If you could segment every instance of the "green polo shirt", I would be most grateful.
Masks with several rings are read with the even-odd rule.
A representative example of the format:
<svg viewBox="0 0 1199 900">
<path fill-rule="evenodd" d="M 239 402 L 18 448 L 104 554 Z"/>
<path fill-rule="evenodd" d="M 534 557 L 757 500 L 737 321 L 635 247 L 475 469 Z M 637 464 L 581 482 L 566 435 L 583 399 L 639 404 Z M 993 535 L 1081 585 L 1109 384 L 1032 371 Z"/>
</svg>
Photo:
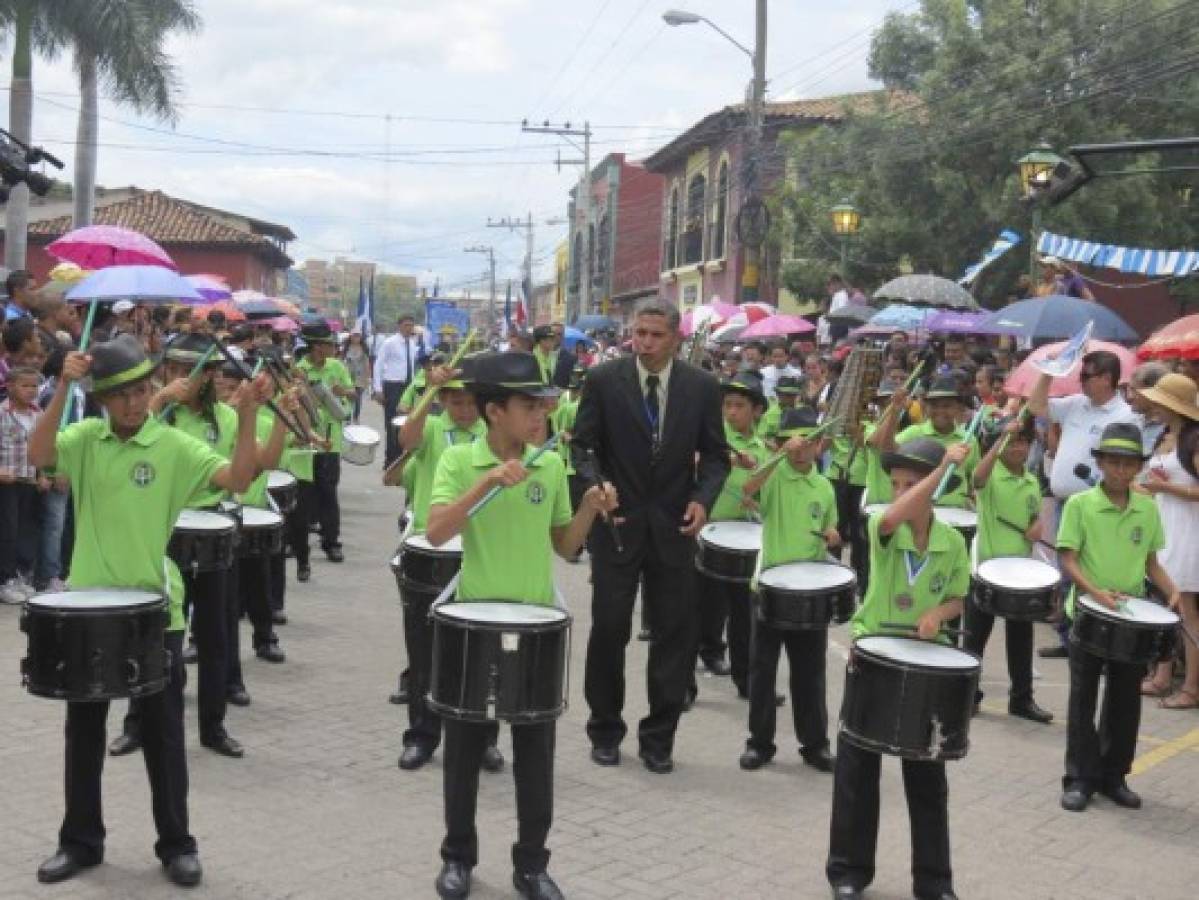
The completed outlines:
<svg viewBox="0 0 1199 900">
<path fill-rule="evenodd" d="M 299 364 L 299 368 L 311 382 L 320 382 L 331 388 L 335 386 L 350 388 L 354 387 L 352 377 L 343 362 L 337 359 L 327 359 L 320 368 L 315 367 L 311 359 L 306 356 Z M 319 437 L 328 436 L 331 444 L 331 452 L 341 453 L 343 446 L 343 419 L 330 416 L 323 403 L 318 403 L 319 420 L 314 427 Z M 338 398 L 344 409 L 346 400 Z"/>
<path fill-rule="evenodd" d="M 757 435 L 766 440 L 776 440 L 779 432 L 782 410 L 777 400 L 772 398 L 763 414 L 759 419 L 757 425 Z"/>
<path fill-rule="evenodd" d="M 397 405 L 400 410 L 410 411 L 419 400 L 419 395 L 424 394 L 424 388 L 427 382 L 427 371 L 421 367 L 415 374 L 412 380 L 402 393 Z"/>
<path fill-rule="evenodd" d="M 572 399 L 567 396 L 563 395 L 554 411 L 549 415 L 555 434 L 565 431 L 573 431 L 575 421 L 577 417 L 579 398 Z M 564 462 L 568 476 L 575 474 L 570 442 L 560 440 L 555 449 Z"/>
<path fill-rule="evenodd" d="M 865 486 L 867 482 L 867 466 L 866 449 L 863 445 L 854 452 L 854 440 L 848 436 L 840 436 L 833 439 L 830 451 L 830 477 L 833 481 L 844 478 L 850 486 Z M 848 471 L 847 478 L 844 474 L 848 465 Z"/>
<path fill-rule="evenodd" d="M 538 363 L 539 368 L 541 372 L 543 382 L 547 384 L 552 384 L 554 372 L 556 367 L 558 351 L 543 352 L 539 347 L 534 347 L 532 352 Z"/>
<path fill-rule="evenodd" d="M 131 588 L 167 594 L 170 606 L 170 631 L 184 628 L 182 580 L 175 565 L 166 556 L 167 545 L 179 514 L 212 492 L 211 480 L 228 461 L 199 440 L 150 416 L 137 434 L 125 442 L 117 439 L 104 419 L 88 418 L 57 434 L 57 470 L 69 477 L 76 525 L 69 580 L 71 589 Z"/>
<path fill-rule="evenodd" d="M 746 520 L 748 509 L 741 504 L 742 491 L 752 472 L 734 463 L 731 468 L 709 516 L 710 521 Z M 724 429 L 727 443 L 734 453 L 746 453 L 753 457 L 758 465 L 766 460 L 768 452 L 763 438 L 754 433 L 747 437 L 725 423 Z"/>
<path fill-rule="evenodd" d="M 267 488 L 269 473 L 263 470 L 255 479 L 245 493 L 239 495 L 239 499 L 244 505 L 262 509 L 270 508 L 267 499 Z M 264 446 L 269 442 L 275 419 L 274 415 L 267 407 L 260 407 L 257 413 L 255 430 L 257 443 Z"/>
<path fill-rule="evenodd" d="M 1001 556 L 1026 557 L 1031 551 L 1031 542 L 1024 537 L 1024 532 L 1039 516 L 1041 501 L 1040 485 L 1035 475 L 1023 470 L 1014 473 L 1000 460 L 995 463 L 988 481 L 977 493 L 978 520 L 977 541 L 977 561 L 981 562 Z"/>
<path fill-rule="evenodd" d="M 786 457 L 773 470 L 760 491 L 759 502 L 763 520 L 760 569 L 791 562 L 826 559 L 827 547 L 822 535 L 824 531 L 837 525 L 836 501 L 832 483 L 812 465 L 806 473 L 796 470 Z"/>
<path fill-rule="evenodd" d="M 980 457 L 977 441 L 972 438 L 968 441 L 970 448 L 966 461 L 954 473 L 959 476 L 959 485 L 952 491 L 948 491 L 937 500 L 937 506 L 964 508 L 968 506 L 970 480 Z M 908 427 L 897 435 L 896 444 L 902 444 L 920 437 L 930 437 L 947 448 L 967 441 L 965 429 L 959 426 L 948 434 L 937 433 L 930 420 Z"/>
<path fill-rule="evenodd" d="M 313 470 L 314 450 L 310 447 L 289 446 L 285 451 L 281 464 L 282 468 L 294 475 L 300 481 L 310 482 L 314 480 Z"/>
<path fill-rule="evenodd" d="M 415 533 L 424 533 L 427 526 L 428 513 L 438 462 L 446 449 L 461 444 L 469 444 L 486 434 L 486 425 L 481 418 L 465 429 L 455 424 L 447 411 L 435 416 L 428 416 L 425 421 L 421 443 L 409 459 L 404 476 L 411 472 L 411 488 L 413 524 Z"/>
<path fill-rule="evenodd" d="M 233 457 L 238 428 L 238 417 L 236 411 L 225 403 L 218 402 L 213 405 L 213 418 L 216 424 L 215 429 L 212 421 L 184 406 L 175 407 L 173 427 L 202 442 L 228 462 Z M 204 492 L 191 504 L 191 508 L 202 508 L 215 506 L 227 495 L 219 489 L 211 488 Z"/>
<path fill-rule="evenodd" d="M 567 526 L 572 518 L 565 468 L 556 453 L 546 453 L 530 464 L 528 460 L 536 448 L 527 446 L 524 457 L 531 473 L 523 483 L 501 490 L 497 497 L 468 521 L 462 533 L 463 557 L 456 597 L 459 601 L 500 600 L 549 605 L 554 604 L 551 528 Z M 468 445 L 458 445 L 444 451 L 438 464 L 430 505 L 454 503 L 491 469 L 500 464 L 485 438 Z"/>
<path fill-rule="evenodd" d="M 883 623 L 915 626 L 922 615 L 947 600 L 966 597 L 970 583 L 970 566 L 964 539 L 955 529 L 934 519 L 930 529 L 926 555 L 921 559 L 917 554 L 911 527 L 905 522 L 887 538 L 880 535 L 881 511 L 871 516 L 868 523 L 871 569 L 867 594 L 850 622 L 854 639 L 890 631 L 883 628 Z"/>
<path fill-rule="evenodd" d="M 866 445 L 859 454 L 865 456 L 865 484 L 864 501 L 867 505 L 882 503 L 890 503 L 893 498 L 893 492 L 889 475 L 883 468 L 881 460 L 881 454 L 874 446 Z M 868 439 L 877 428 L 877 424 L 867 424 L 864 429 L 864 439 Z"/>
<path fill-rule="evenodd" d="M 1165 547 L 1164 533 L 1155 500 L 1150 496 L 1131 491 L 1127 505 L 1122 511 L 1113 504 L 1100 485 L 1069 497 L 1064 507 L 1057 535 L 1057 549 L 1076 551 L 1079 565 L 1086 577 L 1099 588 L 1136 597 L 1144 596 L 1147 563 L 1150 556 Z M 1067 614 L 1073 619 L 1075 591 L 1072 587 L 1067 603 Z"/>
</svg>

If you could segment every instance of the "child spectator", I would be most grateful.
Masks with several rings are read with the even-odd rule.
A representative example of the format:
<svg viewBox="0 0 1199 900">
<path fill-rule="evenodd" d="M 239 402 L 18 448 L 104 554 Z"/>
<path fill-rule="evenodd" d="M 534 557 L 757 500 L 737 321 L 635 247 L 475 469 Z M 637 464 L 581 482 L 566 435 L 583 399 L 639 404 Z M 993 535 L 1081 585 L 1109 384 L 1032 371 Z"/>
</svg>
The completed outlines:
<svg viewBox="0 0 1199 900">
<path fill-rule="evenodd" d="M 28 440 L 40 411 L 36 399 L 40 383 L 40 376 L 37 370 L 15 367 L 8 374 L 8 397 L 0 406 L 0 603 L 20 604 L 35 592 L 22 572 L 31 570 L 35 559 L 38 535 L 36 519 L 38 492 L 49 486 L 44 479 L 39 479 L 36 468 L 30 464 L 28 456 Z"/>
</svg>

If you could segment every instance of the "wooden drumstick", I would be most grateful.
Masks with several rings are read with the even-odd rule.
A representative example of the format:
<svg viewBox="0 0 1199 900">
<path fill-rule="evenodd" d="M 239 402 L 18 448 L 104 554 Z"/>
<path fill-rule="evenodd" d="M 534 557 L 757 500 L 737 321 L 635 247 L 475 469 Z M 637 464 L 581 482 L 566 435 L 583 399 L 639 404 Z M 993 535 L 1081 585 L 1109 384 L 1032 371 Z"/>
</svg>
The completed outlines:
<svg viewBox="0 0 1199 900">
<path fill-rule="evenodd" d="M 918 630 L 918 626 L 904 623 L 888 622 L 882 622 L 879 627 L 884 630 L 905 632 L 915 634 Z M 967 635 L 970 633 L 966 629 L 949 627 L 943 624 L 939 627 L 939 631 L 951 635 Z"/>
<path fill-rule="evenodd" d="M 624 549 L 620 529 L 612 515 L 605 513 L 601 516 L 609 527 L 614 546 L 618 553 L 623 553 Z M 595 472 L 598 485 L 602 491 L 607 492 L 603 486 L 606 480 L 600 467 L 593 448 L 588 447 L 586 451 Z"/>
<path fill-rule="evenodd" d="M 201 373 L 208 362 L 217 351 L 215 345 L 211 345 L 194 365 L 187 379 L 194 382 Z M 165 406 L 159 417 L 164 419 L 173 412 L 175 408 L 179 405 L 177 401 L 173 401 Z"/>
</svg>

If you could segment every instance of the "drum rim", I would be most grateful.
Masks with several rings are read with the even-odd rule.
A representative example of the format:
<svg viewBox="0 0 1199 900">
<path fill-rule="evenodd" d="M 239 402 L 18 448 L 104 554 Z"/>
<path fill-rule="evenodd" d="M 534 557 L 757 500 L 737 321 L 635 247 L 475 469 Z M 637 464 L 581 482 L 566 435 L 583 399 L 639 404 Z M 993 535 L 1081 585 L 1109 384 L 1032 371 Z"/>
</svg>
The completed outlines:
<svg viewBox="0 0 1199 900">
<path fill-rule="evenodd" d="M 34 595 L 25 602 L 27 608 L 67 614 L 90 613 L 97 614 L 111 612 L 133 610 L 148 612 L 167 607 L 168 599 L 159 594 L 142 590 L 97 589 L 93 588 L 55 592 L 48 592 Z M 80 597 L 87 594 L 105 594 L 126 595 L 131 599 L 119 604 L 98 606 L 74 605 L 65 606 L 46 602 L 51 597 Z M 139 601 L 135 597 L 144 598 Z"/>
<path fill-rule="evenodd" d="M 855 589 L 857 581 L 856 574 L 852 568 L 842 563 L 817 560 L 801 560 L 781 564 L 762 569 L 758 576 L 758 583 L 760 587 L 773 590 L 804 594 L 809 594 L 831 590 L 842 591 L 846 589 Z M 788 567 L 816 566 L 840 569 L 850 577 L 842 584 L 819 587 L 806 592 L 794 587 L 774 584 L 765 580 L 767 574 Z"/>
<path fill-rule="evenodd" d="M 401 544 L 399 555 L 403 555 L 405 549 L 411 550 L 417 555 L 456 557 L 462 557 L 462 538 L 461 534 L 452 536 L 447 542 L 439 547 L 435 547 L 430 544 L 425 533 L 413 533 L 404 538 Z M 457 549 L 451 547 L 456 541 Z M 423 543 L 411 543 L 416 541 L 423 541 Z"/>
<path fill-rule="evenodd" d="M 268 490 L 274 490 L 298 488 L 298 480 L 295 475 L 284 470 L 279 470 L 269 470 L 267 474 L 267 482 Z M 272 484 L 272 480 L 278 478 L 283 479 L 281 483 Z"/>
<path fill-rule="evenodd" d="M 957 528 L 967 528 L 972 527 L 977 528 L 978 522 L 978 511 L 960 507 L 940 506 L 933 506 L 934 517 L 944 524 Z M 972 521 L 964 521 L 956 522 L 950 521 L 958 515 L 973 517 Z M 942 517 L 937 513 L 946 514 Z"/>
<path fill-rule="evenodd" d="M 1131 619 L 1103 607 L 1086 594 L 1080 594 L 1076 599 L 1076 608 L 1080 607 L 1092 615 L 1110 623 L 1147 630 L 1167 630 L 1177 626 L 1180 620 L 1176 613 L 1146 598 L 1128 598 L 1129 601 L 1136 600 L 1140 604 L 1147 604 L 1173 616 L 1173 621 L 1155 621 L 1151 622 L 1137 619 Z"/>
<path fill-rule="evenodd" d="M 570 624 L 573 620 L 569 612 L 559 607 L 518 601 L 492 600 L 465 600 L 437 604 L 431 609 L 431 614 L 435 620 L 456 626 L 492 632 L 516 631 L 557 630 Z M 545 618 L 529 622 L 516 622 L 474 619 L 454 616 L 446 613 L 444 608 L 451 607 L 484 606 L 533 607 L 555 613 L 561 618 Z"/>
<path fill-rule="evenodd" d="M 245 507 L 241 526 L 244 531 L 269 530 L 278 527 L 282 527 L 284 523 L 284 517 L 280 514 L 273 511 L 256 507 Z"/>
<path fill-rule="evenodd" d="M 209 533 L 218 534 L 237 530 L 237 521 L 229 513 L 207 510 L 184 509 L 178 516 L 172 531 L 186 533 Z M 188 524 L 184 523 L 184 519 L 199 519 L 198 523 Z M 221 520 L 218 526 L 217 519 Z"/>
<path fill-rule="evenodd" d="M 358 425 L 348 425 L 343 428 L 343 439 L 348 442 L 361 446 L 377 445 L 381 439 L 379 433 L 374 429 L 368 426 Z M 369 439 L 366 437 L 367 433 L 373 437 Z"/>
<path fill-rule="evenodd" d="M 977 672 L 981 669 L 982 661 L 979 656 L 961 648 L 933 641 L 927 641 L 902 635 L 872 634 L 855 639 L 851 645 L 851 651 L 866 656 L 872 660 L 895 667 L 899 665 L 924 672 L 940 674 Z M 866 640 L 885 640 L 906 641 L 916 644 L 937 648 L 937 651 L 949 651 L 970 659 L 974 663 L 973 667 L 950 667 L 931 666 L 925 663 L 903 660 L 881 654 L 861 645 Z"/>
</svg>

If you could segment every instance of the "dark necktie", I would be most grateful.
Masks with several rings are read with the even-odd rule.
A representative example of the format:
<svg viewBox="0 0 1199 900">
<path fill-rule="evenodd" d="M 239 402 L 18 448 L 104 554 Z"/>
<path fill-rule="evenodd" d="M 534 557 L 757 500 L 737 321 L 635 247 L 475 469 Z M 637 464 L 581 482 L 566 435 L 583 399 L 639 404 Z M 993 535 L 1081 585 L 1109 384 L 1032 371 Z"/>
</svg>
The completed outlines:
<svg viewBox="0 0 1199 900">
<path fill-rule="evenodd" d="M 406 371 L 407 372 L 405 382 L 406 384 L 411 382 L 413 375 L 411 339 L 405 337 L 405 349 Z"/>
<path fill-rule="evenodd" d="M 660 411 L 658 389 L 660 379 L 657 374 L 649 374 L 646 379 L 646 391 L 645 402 L 647 415 L 655 443 L 657 442 L 660 431 Z"/>
</svg>

